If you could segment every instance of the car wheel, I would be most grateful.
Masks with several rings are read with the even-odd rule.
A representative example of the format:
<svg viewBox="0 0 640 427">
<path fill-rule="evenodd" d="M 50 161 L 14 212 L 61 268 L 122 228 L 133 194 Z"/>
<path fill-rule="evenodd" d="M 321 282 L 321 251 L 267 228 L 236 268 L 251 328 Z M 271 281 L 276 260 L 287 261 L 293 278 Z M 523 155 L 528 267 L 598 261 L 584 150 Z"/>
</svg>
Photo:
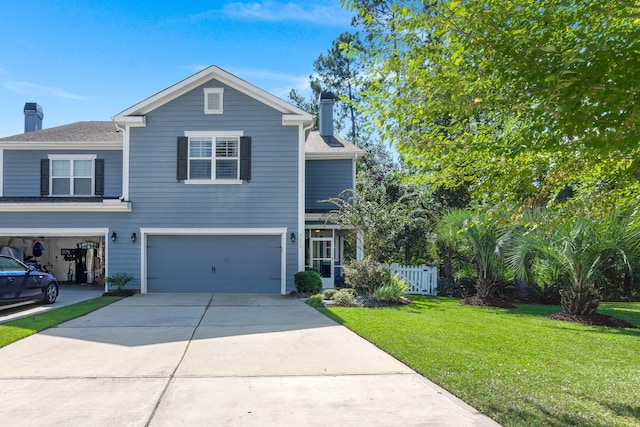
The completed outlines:
<svg viewBox="0 0 640 427">
<path fill-rule="evenodd" d="M 52 282 L 48 284 L 45 290 L 45 291 L 42 302 L 45 304 L 52 304 L 56 301 L 58 294 L 58 288 L 56 284 Z"/>
</svg>

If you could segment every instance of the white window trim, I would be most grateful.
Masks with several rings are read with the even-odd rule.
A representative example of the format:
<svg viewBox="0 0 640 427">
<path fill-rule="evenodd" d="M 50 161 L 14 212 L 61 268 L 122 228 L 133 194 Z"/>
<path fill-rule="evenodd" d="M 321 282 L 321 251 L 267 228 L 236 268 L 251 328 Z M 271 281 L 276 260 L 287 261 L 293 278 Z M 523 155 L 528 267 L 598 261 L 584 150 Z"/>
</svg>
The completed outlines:
<svg viewBox="0 0 640 427">
<path fill-rule="evenodd" d="M 49 170 L 49 196 L 62 197 L 95 197 L 95 161 L 98 155 L 92 154 L 49 154 L 48 159 L 50 163 Z M 83 160 L 87 160 L 92 161 L 91 180 L 90 188 L 92 193 L 79 195 L 73 194 L 67 194 L 53 195 L 53 172 L 52 161 L 55 160 L 66 160 L 70 161 Z M 70 185 L 70 192 L 73 193 L 73 179 L 76 177 L 72 175 Z"/>
<path fill-rule="evenodd" d="M 193 138 L 212 138 L 212 156 L 215 152 L 215 142 L 216 138 L 233 137 L 238 137 L 238 176 L 240 172 L 239 167 L 240 169 L 240 143 L 239 138 L 244 136 L 244 131 L 185 131 L 183 135 L 190 139 Z M 209 185 L 213 184 L 218 185 L 235 185 L 242 184 L 244 180 L 236 179 L 187 179 L 183 183 L 194 185 Z M 191 155 L 188 158 L 188 177 L 190 170 L 190 165 Z M 214 161 L 212 167 L 212 174 L 215 169 L 215 156 L 213 156 Z"/>
<path fill-rule="evenodd" d="M 185 131 L 183 136 L 190 137 L 240 137 L 244 136 L 244 131 L 235 130 L 233 131 Z"/>
<path fill-rule="evenodd" d="M 223 114 L 223 103 L 224 95 L 223 97 L 224 88 L 204 88 L 204 114 Z M 208 104 L 208 98 L 209 94 L 219 94 L 220 103 L 218 108 L 212 109 Z"/>
</svg>

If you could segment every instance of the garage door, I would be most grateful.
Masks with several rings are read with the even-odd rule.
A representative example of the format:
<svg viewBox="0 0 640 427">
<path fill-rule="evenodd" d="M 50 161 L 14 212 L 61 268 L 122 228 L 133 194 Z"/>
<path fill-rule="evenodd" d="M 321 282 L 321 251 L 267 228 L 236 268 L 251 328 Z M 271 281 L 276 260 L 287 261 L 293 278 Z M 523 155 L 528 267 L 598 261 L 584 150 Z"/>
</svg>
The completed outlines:
<svg viewBox="0 0 640 427">
<path fill-rule="evenodd" d="M 281 293 L 281 239 L 279 235 L 205 236 L 194 235 L 182 236 L 148 235 L 147 240 L 147 291 L 151 293 L 173 292 L 188 293 Z"/>
</svg>

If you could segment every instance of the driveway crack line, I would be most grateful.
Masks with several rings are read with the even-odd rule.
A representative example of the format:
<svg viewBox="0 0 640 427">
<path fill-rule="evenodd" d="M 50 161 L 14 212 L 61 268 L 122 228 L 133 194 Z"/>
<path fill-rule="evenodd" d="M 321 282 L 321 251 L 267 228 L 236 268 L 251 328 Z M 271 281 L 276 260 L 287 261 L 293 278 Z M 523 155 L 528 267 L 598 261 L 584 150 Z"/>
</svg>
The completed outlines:
<svg viewBox="0 0 640 427">
<path fill-rule="evenodd" d="M 147 422 L 145 423 L 145 427 L 149 427 L 151 423 L 154 418 L 157 411 L 167 392 L 169 387 L 172 383 L 175 377 L 177 371 L 181 365 L 191 344 L 193 340 L 197 330 L 200 326 L 208 310 L 211 306 L 213 299 L 213 293 L 202 315 L 194 329 L 186 345 L 182 355 L 179 360 L 174 369 L 169 376 L 169 378 L 164 387 L 149 417 Z"/>
</svg>

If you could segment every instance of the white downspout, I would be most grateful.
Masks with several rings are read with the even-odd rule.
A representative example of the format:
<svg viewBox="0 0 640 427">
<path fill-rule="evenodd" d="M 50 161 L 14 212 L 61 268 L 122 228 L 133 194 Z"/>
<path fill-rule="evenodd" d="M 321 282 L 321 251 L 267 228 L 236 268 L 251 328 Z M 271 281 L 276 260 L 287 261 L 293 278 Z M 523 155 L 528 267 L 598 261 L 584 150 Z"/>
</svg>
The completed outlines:
<svg viewBox="0 0 640 427">
<path fill-rule="evenodd" d="M 306 163 L 305 150 L 306 140 L 305 135 L 313 126 L 313 120 L 307 128 L 301 123 L 299 128 L 300 130 L 299 138 L 301 146 L 299 152 L 299 162 L 298 166 L 299 174 L 298 203 L 298 271 L 305 271 L 305 234 L 305 218 L 306 206 L 305 202 L 306 190 Z"/>
</svg>

